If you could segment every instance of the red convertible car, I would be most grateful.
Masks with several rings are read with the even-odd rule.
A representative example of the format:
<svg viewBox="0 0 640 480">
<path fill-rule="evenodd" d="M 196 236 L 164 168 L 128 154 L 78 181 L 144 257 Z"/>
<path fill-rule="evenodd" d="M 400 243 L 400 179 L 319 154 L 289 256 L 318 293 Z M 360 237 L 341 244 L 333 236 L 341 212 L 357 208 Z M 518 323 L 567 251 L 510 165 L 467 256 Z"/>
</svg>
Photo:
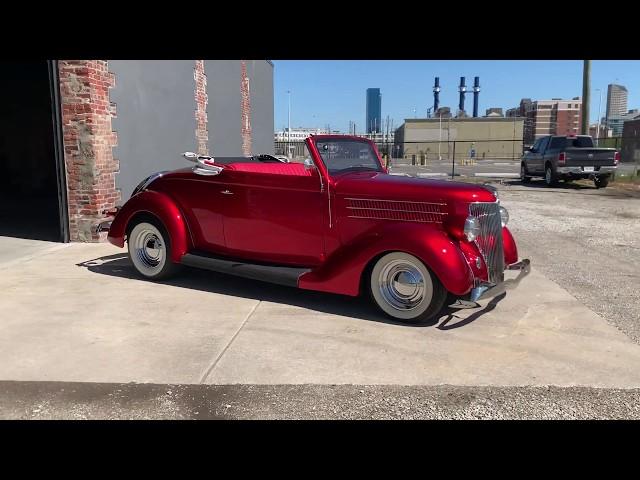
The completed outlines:
<svg viewBox="0 0 640 480">
<path fill-rule="evenodd" d="M 516 285 L 531 269 L 529 260 L 518 261 L 517 245 L 507 227 L 508 215 L 492 189 L 476 185 L 389 175 L 383 166 L 375 144 L 366 139 L 352 136 L 318 135 L 305 140 L 309 156 L 303 163 L 286 163 L 271 155 L 236 158 L 215 158 L 188 153 L 184 156 L 195 163 L 195 167 L 154 174 L 141 182 L 113 219 L 96 226 L 98 231 L 108 230 L 108 241 L 121 248 L 127 241 L 130 260 L 141 275 L 154 281 L 167 278 L 182 266 L 197 267 L 304 289 L 354 296 L 366 293 L 385 314 L 401 322 L 417 322 L 436 317 L 447 301 L 463 308 L 477 306 L 477 300 L 493 297 Z M 505 270 L 518 270 L 517 278 L 505 280 Z"/>
</svg>

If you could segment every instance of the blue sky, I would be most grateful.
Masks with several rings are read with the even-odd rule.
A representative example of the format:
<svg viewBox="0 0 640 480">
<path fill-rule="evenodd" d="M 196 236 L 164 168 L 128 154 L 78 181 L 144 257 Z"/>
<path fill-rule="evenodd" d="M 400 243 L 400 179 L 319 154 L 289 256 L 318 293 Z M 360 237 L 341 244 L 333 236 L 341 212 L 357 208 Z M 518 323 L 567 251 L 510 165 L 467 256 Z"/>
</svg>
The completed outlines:
<svg viewBox="0 0 640 480">
<path fill-rule="evenodd" d="M 468 90 L 475 76 L 479 76 L 482 90 L 479 99 L 479 114 L 483 116 L 488 107 L 500 107 L 505 109 L 517 106 L 522 97 L 537 100 L 556 98 L 568 99 L 582 95 L 582 61 L 486 60 L 455 61 L 345 60 L 336 61 L 318 60 L 274 60 L 274 91 L 275 127 L 278 131 L 287 125 L 287 90 L 291 90 L 291 127 L 324 127 L 328 124 L 334 129 L 348 131 L 350 119 L 356 122 L 358 132 L 362 132 L 365 122 L 365 92 L 368 87 L 381 88 L 383 120 L 388 114 L 397 128 L 405 118 L 413 118 L 415 107 L 418 117 L 425 117 L 427 108 L 433 105 L 432 87 L 435 76 L 439 76 L 441 88 L 440 105 L 457 109 L 459 76 L 465 76 Z M 593 60 L 591 76 L 591 122 L 597 121 L 599 94 L 595 89 L 602 88 L 602 116 L 606 105 L 606 91 L 608 83 L 618 83 L 626 86 L 629 92 L 629 108 L 640 108 L 640 61 L 599 61 Z M 465 108 L 468 113 L 472 112 L 473 94 L 467 94 Z"/>
</svg>

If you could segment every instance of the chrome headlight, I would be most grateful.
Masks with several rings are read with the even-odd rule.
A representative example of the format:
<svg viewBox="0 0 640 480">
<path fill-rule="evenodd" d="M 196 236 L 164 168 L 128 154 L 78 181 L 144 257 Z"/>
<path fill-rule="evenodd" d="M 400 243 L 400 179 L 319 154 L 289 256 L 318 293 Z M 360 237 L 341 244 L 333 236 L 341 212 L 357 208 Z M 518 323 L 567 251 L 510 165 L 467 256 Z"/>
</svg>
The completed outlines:
<svg viewBox="0 0 640 480">
<path fill-rule="evenodd" d="M 474 216 L 470 216 L 465 220 L 464 229 L 464 233 L 468 241 L 474 241 L 476 237 L 480 234 L 480 224 L 478 219 Z"/>
<path fill-rule="evenodd" d="M 501 221 L 503 227 L 506 226 L 509 220 L 509 216 L 508 212 L 504 207 L 500 206 L 499 211 L 500 211 Z"/>
</svg>

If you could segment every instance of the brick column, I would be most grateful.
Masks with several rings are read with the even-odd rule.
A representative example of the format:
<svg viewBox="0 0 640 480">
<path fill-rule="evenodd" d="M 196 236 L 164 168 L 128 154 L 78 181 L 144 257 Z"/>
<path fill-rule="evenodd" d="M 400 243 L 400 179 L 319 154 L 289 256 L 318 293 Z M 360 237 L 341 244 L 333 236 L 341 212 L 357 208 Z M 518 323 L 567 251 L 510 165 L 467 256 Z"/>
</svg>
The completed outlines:
<svg viewBox="0 0 640 480">
<path fill-rule="evenodd" d="M 196 109 L 195 113 L 196 119 L 196 135 L 198 154 L 204 155 L 208 155 L 208 147 L 207 112 L 208 96 L 206 92 L 207 81 L 204 64 L 204 60 L 196 60 L 194 72 Z"/>
<path fill-rule="evenodd" d="M 252 155 L 252 142 L 250 118 L 251 114 L 249 80 L 246 67 L 246 63 L 243 59 L 241 63 L 241 123 L 242 149 L 243 155 L 248 156 Z"/>
<path fill-rule="evenodd" d="M 107 60 L 60 60 L 59 69 L 64 152 L 67 175 L 70 237 L 72 241 L 93 242 L 104 241 L 106 234 L 96 235 L 91 231 L 91 227 L 101 216 L 102 210 L 115 206 L 120 196 L 115 186 L 115 174 L 118 170 L 118 163 L 113 157 L 111 148 L 117 144 L 116 135 L 111 126 L 111 119 L 115 114 L 115 106 L 109 102 L 109 88 L 114 86 L 114 76 L 108 70 Z"/>
</svg>

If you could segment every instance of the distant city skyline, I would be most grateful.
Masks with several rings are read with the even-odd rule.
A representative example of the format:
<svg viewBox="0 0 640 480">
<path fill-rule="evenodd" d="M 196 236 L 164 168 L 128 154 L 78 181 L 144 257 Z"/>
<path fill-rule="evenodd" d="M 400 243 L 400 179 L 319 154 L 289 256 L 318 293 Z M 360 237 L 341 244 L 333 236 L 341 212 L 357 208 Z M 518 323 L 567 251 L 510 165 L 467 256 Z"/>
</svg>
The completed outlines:
<svg viewBox="0 0 640 480">
<path fill-rule="evenodd" d="M 475 76 L 479 76 L 482 90 L 479 99 L 479 111 L 483 112 L 490 108 L 501 108 L 505 111 L 519 105 L 521 99 L 548 100 L 554 98 L 571 99 L 582 94 L 582 60 L 558 61 L 532 61 L 528 60 L 504 61 L 457 60 L 453 61 L 369 61 L 353 60 L 327 61 L 323 60 L 291 61 L 274 61 L 274 91 L 275 129 L 279 130 L 287 126 L 287 90 L 291 91 L 291 127 L 325 128 L 330 125 L 332 130 L 350 131 L 350 122 L 355 122 L 357 132 L 366 132 L 366 105 L 363 99 L 367 89 L 374 85 L 380 89 L 385 98 L 381 118 L 389 117 L 397 128 L 406 118 L 427 117 L 427 110 L 433 106 L 433 83 L 436 76 L 440 77 L 440 106 L 457 110 L 459 92 L 457 88 L 461 76 L 466 76 L 468 86 Z M 608 84 L 625 85 L 628 91 L 628 105 L 630 109 L 640 107 L 640 61 L 610 61 L 593 60 L 592 64 L 591 87 L 590 123 L 597 123 L 599 106 L 601 115 L 605 115 Z M 471 114 L 472 94 L 467 93 L 467 115 Z"/>
</svg>

